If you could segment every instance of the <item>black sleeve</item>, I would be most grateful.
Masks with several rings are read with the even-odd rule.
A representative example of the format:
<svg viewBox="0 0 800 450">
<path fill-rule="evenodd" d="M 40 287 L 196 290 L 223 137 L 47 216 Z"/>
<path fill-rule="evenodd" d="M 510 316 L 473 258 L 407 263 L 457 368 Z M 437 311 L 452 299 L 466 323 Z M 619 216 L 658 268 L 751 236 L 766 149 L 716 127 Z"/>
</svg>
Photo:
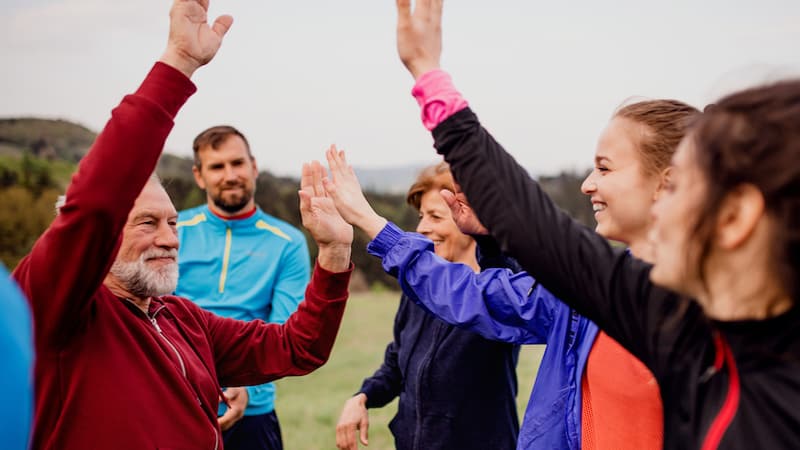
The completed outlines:
<svg viewBox="0 0 800 450">
<path fill-rule="evenodd" d="M 517 260 L 525 270 L 556 296 L 593 321 L 651 368 L 655 374 L 668 369 L 672 358 L 685 359 L 688 355 L 681 355 L 681 348 L 707 336 L 708 325 L 697 304 L 656 286 L 649 281 L 649 265 L 633 257 L 624 249 L 612 247 L 604 238 L 572 219 L 557 207 L 541 188 L 492 137 L 481 125 L 473 112 L 468 107 L 447 119 L 433 131 L 436 147 L 450 165 L 454 175 L 481 221 L 498 241 L 503 251 Z"/>
<path fill-rule="evenodd" d="M 476 255 L 481 271 L 492 268 L 508 268 L 514 273 L 522 272 L 523 270 L 519 263 L 513 258 L 503 253 L 498 243 L 494 237 L 490 235 L 476 235 L 472 236 L 477 243 L 476 248 Z"/>
<path fill-rule="evenodd" d="M 359 392 L 366 394 L 367 398 L 366 408 L 376 408 L 383 407 L 399 395 L 402 388 L 403 378 L 399 365 L 398 356 L 400 345 L 400 332 L 407 319 L 408 299 L 402 295 L 394 322 L 394 340 L 387 345 L 384 360 L 379 369 L 370 377 L 365 379 Z"/>
</svg>

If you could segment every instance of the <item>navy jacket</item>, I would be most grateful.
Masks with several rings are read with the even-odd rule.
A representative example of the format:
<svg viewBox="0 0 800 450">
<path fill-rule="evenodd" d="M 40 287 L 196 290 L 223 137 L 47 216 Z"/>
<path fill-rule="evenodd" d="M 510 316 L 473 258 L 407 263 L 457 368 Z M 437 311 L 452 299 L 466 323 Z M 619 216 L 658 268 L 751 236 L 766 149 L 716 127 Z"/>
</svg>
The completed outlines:
<svg viewBox="0 0 800 450">
<path fill-rule="evenodd" d="M 456 328 L 427 313 L 404 295 L 401 299 L 394 325 L 394 340 L 387 346 L 384 362 L 372 377 L 365 380 L 360 391 L 367 395 L 367 408 L 382 407 L 399 395 L 398 413 L 389 424 L 398 450 L 417 449 L 501 450 L 515 448 L 519 429 L 515 398 L 517 392 L 516 365 L 520 346 L 488 340 L 474 333 Z"/>
</svg>

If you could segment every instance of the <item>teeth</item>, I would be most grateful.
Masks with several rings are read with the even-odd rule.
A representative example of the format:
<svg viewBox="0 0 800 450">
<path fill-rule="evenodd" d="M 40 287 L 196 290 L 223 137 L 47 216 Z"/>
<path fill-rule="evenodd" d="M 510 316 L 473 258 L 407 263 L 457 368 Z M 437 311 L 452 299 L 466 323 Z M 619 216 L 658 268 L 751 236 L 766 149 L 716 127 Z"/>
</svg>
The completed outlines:
<svg viewBox="0 0 800 450">
<path fill-rule="evenodd" d="M 444 241 L 435 241 L 437 240 L 433 241 L 433 242 L 435 246 L 439 245 Z"/>
<path fill-rule="evenodd" d="M 596 203 L 592 204 L 593 211 L 598 212 L 598 211 L 602 211 L 606 209 L 606 205 L 605 204 L 601 204 Z"/>
</svg>

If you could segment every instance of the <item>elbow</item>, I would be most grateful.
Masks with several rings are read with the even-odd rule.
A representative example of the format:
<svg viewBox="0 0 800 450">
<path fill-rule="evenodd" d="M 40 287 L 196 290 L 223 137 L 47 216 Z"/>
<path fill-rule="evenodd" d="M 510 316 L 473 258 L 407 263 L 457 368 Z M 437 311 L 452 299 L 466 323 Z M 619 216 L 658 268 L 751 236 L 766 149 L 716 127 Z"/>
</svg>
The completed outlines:
<svg viewBox="0 0 800 450">
<path fill-rule="evenodd" d="M 316 370 L 326 364 L 331 353 L 329 352 L 321 352 L 317 353 L 311 352 L 300 355 L 294 359 L 293 364 L 299 376 L 306 375 Z"/>
</svg>

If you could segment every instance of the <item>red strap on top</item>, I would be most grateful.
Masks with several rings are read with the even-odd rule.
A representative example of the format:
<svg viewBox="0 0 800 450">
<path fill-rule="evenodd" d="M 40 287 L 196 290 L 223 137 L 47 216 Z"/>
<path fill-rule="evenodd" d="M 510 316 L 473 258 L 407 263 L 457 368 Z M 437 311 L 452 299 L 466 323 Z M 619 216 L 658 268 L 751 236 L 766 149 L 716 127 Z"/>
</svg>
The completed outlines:
<svg viewBox="0 0 800 450">
<path fill-rule="evenodd" d="M 714 337 L 716 354 L 714 365 L 718 371 L 723 367 L 723 359 L 729 370 L 729 383 L 727 395 L 719 412 L 709 428 L 702 446 L 702 450 L 716 450 L 718 447 L 724 434 L 727 430 L 735 415 L 738 409 L 740 394 L 740 383 L 738 371 L 730 348 L 723 336 L 719 333 L 715 333 Z"/>
</svg>

